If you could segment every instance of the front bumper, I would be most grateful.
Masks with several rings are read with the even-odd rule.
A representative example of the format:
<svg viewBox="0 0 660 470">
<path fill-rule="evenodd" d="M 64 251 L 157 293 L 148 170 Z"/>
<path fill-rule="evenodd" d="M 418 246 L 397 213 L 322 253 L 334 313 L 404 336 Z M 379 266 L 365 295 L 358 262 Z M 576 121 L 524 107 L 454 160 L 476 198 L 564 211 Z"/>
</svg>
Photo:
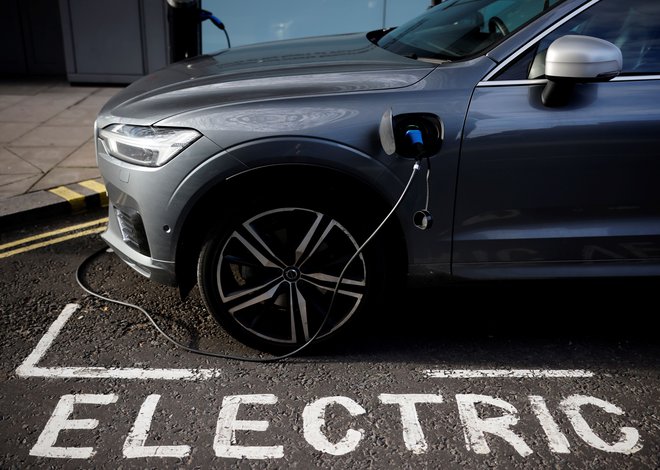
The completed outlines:
<svg viewBox="0 0 660 470">
<path fill-rule="evenodd" d="M 165 165 L 154 168 L 131 164 L 108 155 L 102 142 L 97 140 L 97 162 L 106 186 L 109 199 L 109 217 L 108 228 L 101 236 L 121 259 L 145 277 L 166 285 L 177 285 L 175 261 L 178 241 L 185 219 L 197 195 L 204 188 L 186 183 L 205 161 L 219 154 L 221 148 L 203 136 Z"/>
<path fill-rule="evenodd" d="M 146 277 L 159 283 L 174 286 L 177 284 L 176 280 L 175 263 L 172 261 L 162 261 L 156 260 L 147 255 L 142 254 L 134 249 L 126 243 L 121 235 L 121 231 L 117 223 L 117 218 L 112 216 L 113 209 L 111 205 L 110 210 L 108 229 L 100 236 L 124 262 L 139 273 Z"/>
</svg>

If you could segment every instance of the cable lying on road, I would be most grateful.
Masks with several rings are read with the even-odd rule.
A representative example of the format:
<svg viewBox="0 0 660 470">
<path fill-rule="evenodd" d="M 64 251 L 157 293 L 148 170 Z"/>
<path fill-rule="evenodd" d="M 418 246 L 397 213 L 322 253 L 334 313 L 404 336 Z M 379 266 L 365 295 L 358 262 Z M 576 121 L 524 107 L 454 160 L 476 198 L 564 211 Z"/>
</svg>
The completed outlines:
<svg viewBox="0 0 660 470">
<path fill-rule="evenodd" d="M 397 209 L 408 191 L 415 175 L 420 168 L 419 162 L 415 162 L 408 181 L 399 198 L 390 211 L 379 225 L 348 261 L 343 268 L 334 288 L 328 309 L 317 331 L 304 344 L 292 351 L 282 355 L 264 358 L 237 356 L 223 353 L 201 350 L 185 345 L 173 338 L 163 331 L 150 314 L 143 308 L 134 304 L 104 296 L 94 291 L 85 284 L 82 276 L 86 266 L 103 252 L 111 251 L 109 248 L 104 248 L 87 257 L 78 267 L 76 271 L 76 280 L 79 286 L 90 295 L 105 301 L 140 311 L 150 322 L 160 335 L 175 346 L 191 353 L 218 358 L 245 362 L 262 363 L 276 362 L 293 356 L 301 352 L 317 339 L 326 324 L 332 310 L 335 298 L 347 269 L 377 234 Z"/>
</svg>

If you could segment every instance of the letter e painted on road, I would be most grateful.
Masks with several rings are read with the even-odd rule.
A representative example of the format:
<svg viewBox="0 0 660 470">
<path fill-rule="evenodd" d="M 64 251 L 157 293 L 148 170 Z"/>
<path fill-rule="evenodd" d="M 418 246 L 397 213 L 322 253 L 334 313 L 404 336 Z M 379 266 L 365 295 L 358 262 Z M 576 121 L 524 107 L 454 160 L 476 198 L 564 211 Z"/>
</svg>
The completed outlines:
<svg viewBox="0 0 660 470">
<path fill-rule="evenodd" d="M 41 457 L 72 459 L 88 459 L 96 453 L 92 447 L 54 447 L 60 431 L 69 429 L 88 430 L 96 429 L 100 421 L 94 419 L 68 419 L 73 412 L 74 405 L 79 404 L 104 405 L 115 403 L 119 397 L 114 394 L 79 394 L 75 395 L 65 395 L 61 397 L 45 427 L 35 444 L 30 451 L 30 455 Z"/>
<path fill-rule="evenodd" d="M 263 404 L 268 405 L 277 403 L 278 399 L 274 394 L 256 394 L 254 395 L 244 395 L 226 396 L 223 400 L 222 407 L 219 413 L 214 441 L 214 449 L 216 456 L 227 458 L 267 459 L 276 458 L 282 458 L 284 454 L 283 446 L 246 446 L 236 445 L 236 430 L 253 431 L 266 431 L 269 426 L 268 421 L 258 421 L 238 420 L 237 415 L 241 404 Z"/>
</svg>

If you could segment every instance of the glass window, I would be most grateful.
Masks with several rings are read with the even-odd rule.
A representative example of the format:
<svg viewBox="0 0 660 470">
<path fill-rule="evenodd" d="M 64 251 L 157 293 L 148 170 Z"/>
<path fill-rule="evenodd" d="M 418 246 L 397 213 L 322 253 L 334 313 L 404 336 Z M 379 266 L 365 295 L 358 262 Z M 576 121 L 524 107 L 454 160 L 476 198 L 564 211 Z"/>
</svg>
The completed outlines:
<svg viewBox="0 0 660 470">
<path fill-rule="evenodd" d="M 528 53 L 524 54 L 496 78 L 500 80 L 543 78 L 545 73 L 545 58 L 549 45 L 559 37 L 570 34 L 585 35 L 602 38 L 621 48 L 623 59 L 622 75 L 660 74 L 660 1 L 638 0 L 603 0 L 566 23 L 540 41 L 532 54 Z"/>
<path fill-rule="evenodd" d="M 211 12 L 225 24 L 230 37 L 232 46 L 237 46 L 277 40 L 342 33 L 365 32 L 399 25 L 426 11 L 433 0 L 288 0 L 284 1 L 262 0 L 202 0 L 202 7 Z M 211 53 L 227 47 L 225 35 L 209 21 L 203 21 L 202 26 L 202 49 L 204 53 Z"/>
<path fill-rule="evenodd" d="M 454 60 L 468 58 L 483 52 L 554 6 L 560 1 L 536 0 L 449 0 L 439 4 L 424 14 L 395 29 L 378 40 L 378 45 L 397 54 L 413 57 L 428 58 L 442 60 Z"/>
</svg>

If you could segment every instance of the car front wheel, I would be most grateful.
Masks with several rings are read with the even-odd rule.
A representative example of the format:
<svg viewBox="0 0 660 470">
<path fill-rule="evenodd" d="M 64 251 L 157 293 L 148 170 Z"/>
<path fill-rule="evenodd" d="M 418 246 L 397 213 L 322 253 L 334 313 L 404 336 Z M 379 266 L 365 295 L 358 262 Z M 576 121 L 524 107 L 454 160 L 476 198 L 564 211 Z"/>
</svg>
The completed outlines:
<svg viewBox="0 0 660 470">
<path fill-rule="evenodd" d="M 378 285 L 383 270 L 378 261 L 383 256 L 372 256 L 373 248 L 355 257 L 344 273 L 328 316 L 332 296 L 342 271 L 366 237 L 360 224 L 345 217 L 341 221 L 329 210 L 298 201 L 294 204 L 271 204 L 241 217 L 234 217 L 220 229 L 213 231 L 202 248 L 198 267 L 198 280 L 203 298 L 209 310 L 223 327 L 236 338 L 249 345 L 269 349 L 273 347 L 294 347 L 309 341 L 322 326 L 319 338 L 330 336 L 340 330 L 362 310 Z"/>
</svg>

